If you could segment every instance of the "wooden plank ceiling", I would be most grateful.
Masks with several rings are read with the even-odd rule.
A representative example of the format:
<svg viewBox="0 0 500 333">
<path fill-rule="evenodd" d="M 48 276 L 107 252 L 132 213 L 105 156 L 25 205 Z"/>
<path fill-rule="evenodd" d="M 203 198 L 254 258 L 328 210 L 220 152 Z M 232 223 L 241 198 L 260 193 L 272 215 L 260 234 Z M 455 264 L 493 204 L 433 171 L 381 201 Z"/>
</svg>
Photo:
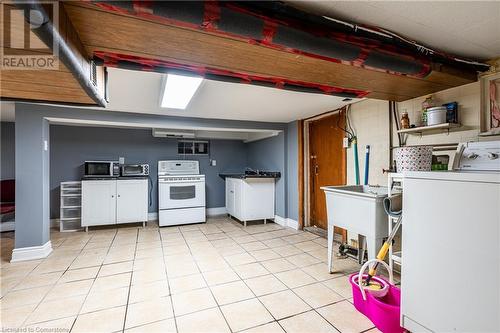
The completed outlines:
<svg viewBox="0 0 500 333">
<path fill-rule="evenodd" d="M 251 44 L 240 40 L 182 27 L 170 26 L 162 23 L 150 21 L 143 18 L 104 10 L 93 5 L 81 2 L 65 2 L 64 5 L 89 55 L 96 50 L 175 62 L 182 64 L 207 66 L 216 68 L 265 76 L 282 77 L 287 79 L 369 91 L 369 98 L 401 101 L 475 81 L 477 77 L 468 73 L 459 73 L 434 66 L 432 72 L 426 77 L 421 79 L 395 75 L 332 62 Z"/>
<path fill-rule="evenodd" d="M 89 104 L 94 105 L 95 103 L 86 93 L 70 71 L 59 60 L 59 66 L 55 69 L 39 70 L 41 69 L 31 70 L 26 69 L 6 70 L 2 70 L 0 77 L 0 95 L 2 99 L 9 99 L 48 102 L 57 102 L 79 104 Z M 2 44 L 5 54 L 17 54 L 24 55 L 28 53 L 35 54 L 45 54 L 49 55 L 51 51 L 36 51 L 24 49 L 13 49 Z M 61 27 L 67 26 L 69 23 L 67 16 L 61 10 L 60 17 Z M 0 24 L 8 30 L 11 24 L 4 24 L 2 15 Z M 36 36 L 30 37 L 38 39 L 34 42 L 38 45 L 44 45 L 42 41 Z M 28 31 L 29 27 L 28 23 L 24 22 L 24 31 Z M 1 33 L 9 34 L 9 30 Z M 69 31 L 65 27 L 63 31 Z"/>
<path fill-rule="evenodd" d="M 378 99 L 401 101 L 472 82 L 476 80 L 476 76 L 471 74 L 434 66 L 432 72 L 425 78 L 415 78 L 395 75 L 333 62 L 251 44 L 238 39 L 197 30 L 169 25 L 115 12 L 109 12 L 89 3 L 68 1 L 63 3 L 60 27 L 77 33 L 60 33 L 82 45 L 83 56 L 90 59 L 96 51 L 101 51 L 169 61 L 181 64 L 196 65 L 271 77 L 280 77 L 291 80 L 369 91 L 368 97 Z M 64 65 L 60 64 L 59 70 L 34 71 L 30 70 L 2 71 L 1 82 L 1 98 L 7 98 L 70 103 L 95 104 Z"/>
</svg>

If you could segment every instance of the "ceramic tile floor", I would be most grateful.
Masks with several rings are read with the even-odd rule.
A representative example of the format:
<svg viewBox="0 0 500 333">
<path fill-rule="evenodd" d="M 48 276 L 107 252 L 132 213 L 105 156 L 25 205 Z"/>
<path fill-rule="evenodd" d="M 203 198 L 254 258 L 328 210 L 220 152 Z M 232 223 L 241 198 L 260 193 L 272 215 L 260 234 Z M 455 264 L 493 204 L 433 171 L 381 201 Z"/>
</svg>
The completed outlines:
<svg viewBox="0 0 500 333">
<path fill-rule="evenodd" d="M 13 233 L 1 235 L 1 284 L 0 317 L 2 330 L 18 328 L 64 332 L 242 332 L 356 332 L 375 331 L 370 321 L 356 311 L 350 301 L 351 293 L 346 275 L 360 268 L 353 259 L 338 259 L 335 274 L 327 274 L 326 255 L 326 240 L 308 232 L 296 231 L 271 223 L 251 225 L 245 228 L 230 219 L 222 217 L 211 219 L 205 224 L 160 228 L 152 222 L 145 229 L 138 226 L 92 230 L 88 232 L 66 233 L 52 232 L 51 239 L 54 252 L 44 260 L 16 263 L 8 263 L 13 245 Z"/>
</svg>

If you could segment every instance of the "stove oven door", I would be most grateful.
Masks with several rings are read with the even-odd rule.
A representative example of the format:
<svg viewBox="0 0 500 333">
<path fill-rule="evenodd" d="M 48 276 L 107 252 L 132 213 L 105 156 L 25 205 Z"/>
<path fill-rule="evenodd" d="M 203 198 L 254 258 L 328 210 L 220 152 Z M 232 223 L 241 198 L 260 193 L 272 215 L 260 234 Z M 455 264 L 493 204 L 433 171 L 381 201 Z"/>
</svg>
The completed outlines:
<svg viewBox="0 0 500 333">
<path fill-rule="evenodd" d="M 159 209 L 175 209 L 180 208 L 201 207 L 205 207 L 205 183 L 203 180 L 199 181 L 164 181 L 160 180 L 159 185 Z"/>
</svg>

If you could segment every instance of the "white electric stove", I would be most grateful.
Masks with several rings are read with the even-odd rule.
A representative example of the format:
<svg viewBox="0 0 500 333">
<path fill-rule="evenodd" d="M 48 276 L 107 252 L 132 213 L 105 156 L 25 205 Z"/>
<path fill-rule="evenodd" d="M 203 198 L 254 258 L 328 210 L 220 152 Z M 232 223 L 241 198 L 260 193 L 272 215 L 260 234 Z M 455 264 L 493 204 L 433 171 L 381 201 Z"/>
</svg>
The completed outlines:
<svg viewBox="0 0 500 333">
<path fill-rule="evenodd" d="M 457 150 L 452 171 L 420 172 L 409 172 L 404 174 L 403 199 L 402 254 L 401 289 L 401 325 L 412 332 L 500 332 L 500 248 L 500 141 L 462 143 Z"/>
<path fill-rule="evenodd" d="M 158 192 L 159 226 L 168 226 L 206 222 L 205 178 L 204 175 L 199 174 L 199 161 L 178 160 L 158 161 L 158 180 L 159 188 Z"/>
</svg>

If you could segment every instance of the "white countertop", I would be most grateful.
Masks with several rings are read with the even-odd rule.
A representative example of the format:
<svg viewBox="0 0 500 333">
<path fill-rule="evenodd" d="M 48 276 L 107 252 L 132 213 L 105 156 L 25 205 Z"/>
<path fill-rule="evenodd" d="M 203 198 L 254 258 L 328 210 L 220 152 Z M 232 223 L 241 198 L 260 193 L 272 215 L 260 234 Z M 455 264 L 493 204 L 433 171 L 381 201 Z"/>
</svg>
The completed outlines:
<svg viewBox="0 0 500 333">
<path fill-rule="evenodd" d="M 486 171 L 482 172 L 446 171 L 413 171 L 411 172 L 403 172 L 403 177 L 407 179 L 426 179 L 430 180 L 451 181 L 477 182 L 496 183 L 500 183 L 500 172 L 490 172 Z"/>
</svg>

